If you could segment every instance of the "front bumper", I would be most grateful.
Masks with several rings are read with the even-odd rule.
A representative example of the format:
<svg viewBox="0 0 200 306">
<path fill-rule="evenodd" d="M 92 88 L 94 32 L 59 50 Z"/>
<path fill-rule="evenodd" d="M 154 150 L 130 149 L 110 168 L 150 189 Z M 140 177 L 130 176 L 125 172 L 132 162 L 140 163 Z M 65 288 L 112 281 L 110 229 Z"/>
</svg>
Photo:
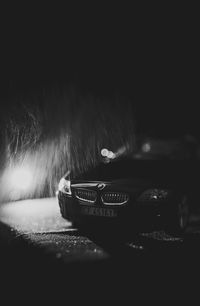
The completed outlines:
<svg viewBox="0 0 200 306">
<path fill-rule="evenodd" d="M 170 204 L 165 201 L 159 202 L 127 202 L 126 205 L 119 206 L 109 205 L 89 205 L 81 203 L 76 199 L 69 195 L 59 192 L 58 195 L 58 200 L 62 216 L 77 225 L 96 226 L 101 227 L 108 226 L 124 228 L 129 229 L 129 230 L 133 228 L 141 230 L 149 230 L 153 228 L 162 228 L 166 216 L 170 208 Z"/>
</svg>

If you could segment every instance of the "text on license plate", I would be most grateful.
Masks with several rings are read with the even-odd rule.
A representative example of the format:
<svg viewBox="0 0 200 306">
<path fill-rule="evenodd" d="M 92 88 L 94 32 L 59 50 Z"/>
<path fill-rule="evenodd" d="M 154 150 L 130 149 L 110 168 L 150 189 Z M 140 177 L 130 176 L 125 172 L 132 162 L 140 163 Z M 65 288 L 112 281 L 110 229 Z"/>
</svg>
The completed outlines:
<svg viewBox="0 0 200 306">
<path fill-rule="evenodd" d="M 106 208 L 94 207 L 90 207 L 84 206 L 86 207 L 81 207 L 81 213 L 85 215 L 90 215 L 106 217 L 116 217 L 117 215 L 116 211 L 113 209 Z"/>
</svg>

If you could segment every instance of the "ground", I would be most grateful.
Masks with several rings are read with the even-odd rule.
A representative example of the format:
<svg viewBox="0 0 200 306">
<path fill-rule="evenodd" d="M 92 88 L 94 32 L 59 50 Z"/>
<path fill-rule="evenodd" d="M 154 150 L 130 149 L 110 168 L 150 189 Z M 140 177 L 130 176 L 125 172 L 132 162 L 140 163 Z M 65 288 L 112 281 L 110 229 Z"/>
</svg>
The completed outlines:
<svg viewBox="0 0 200 306">
<path fill-rule="evenodd" d="M 60 215 L 56 198 L 49 198 L 14 202 L 2 205 L 0 209 L 1 230 L 0 235 L 1 257 L 1 281 L 10 292 L 17 288 L 18 295 L 21 289 L 21 296 L 30 291 L 36 295 L 41 291 L 47 299 L 54 293 L 75 299 L 82 295 L 90 296 L 95 293 L 100 298 L 106 296 L 115 297 L 124 295 L 128 298 L 129 294 L 136 297 L 142 291 L 141 300 L 146 293 L 156 298 L 158 292 L 168 293 L 187 292 L 191 283 L 194 291 L 197 285 L 196 278 L 199 274 L 200 249 L 199 251 L 200 234 L 197 216 L 191 216 L 190 225 L 184 238 L 168 236 L 163 232 L 142 233 L 131 241 L 117 244 L 117 239 L 112 240 L 99 238 L 94 233 L 86 235 L 71 227 L 70 223 L 63 219 Z"/>
</svg>

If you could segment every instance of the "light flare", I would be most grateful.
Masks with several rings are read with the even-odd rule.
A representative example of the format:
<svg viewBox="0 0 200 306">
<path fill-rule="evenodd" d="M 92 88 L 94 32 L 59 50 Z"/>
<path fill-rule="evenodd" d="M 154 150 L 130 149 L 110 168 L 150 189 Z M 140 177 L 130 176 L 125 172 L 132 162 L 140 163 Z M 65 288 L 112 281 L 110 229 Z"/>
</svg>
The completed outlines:
<svg viewBox="0 0 200 306">
<path fill-rule="evenodd" d="M 25 191 L 30 189 L 32 181 L 33 180 L 32 175 L 33 175 L 30 167 L 22 167 L 18 166 L 17 168 L 13 169 L 14 170 L 9 173 L 10 178 L 8 184 L 10 184 L 11 188 L 16 189 L 21 191 Z"/>
</svg>

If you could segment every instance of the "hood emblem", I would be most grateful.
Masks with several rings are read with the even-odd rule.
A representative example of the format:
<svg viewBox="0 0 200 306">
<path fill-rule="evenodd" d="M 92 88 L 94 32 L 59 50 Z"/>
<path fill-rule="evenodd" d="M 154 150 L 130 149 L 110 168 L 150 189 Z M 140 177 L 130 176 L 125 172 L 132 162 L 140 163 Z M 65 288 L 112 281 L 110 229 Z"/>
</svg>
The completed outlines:
<svg viewBox="0 0 200 306">
<path fill-rule="evenodd" d="M 100 190 L 104 189 L 106 185 L 103 183 L 101 183 L 97 185 L 97 188 Z"/>
</svg>

